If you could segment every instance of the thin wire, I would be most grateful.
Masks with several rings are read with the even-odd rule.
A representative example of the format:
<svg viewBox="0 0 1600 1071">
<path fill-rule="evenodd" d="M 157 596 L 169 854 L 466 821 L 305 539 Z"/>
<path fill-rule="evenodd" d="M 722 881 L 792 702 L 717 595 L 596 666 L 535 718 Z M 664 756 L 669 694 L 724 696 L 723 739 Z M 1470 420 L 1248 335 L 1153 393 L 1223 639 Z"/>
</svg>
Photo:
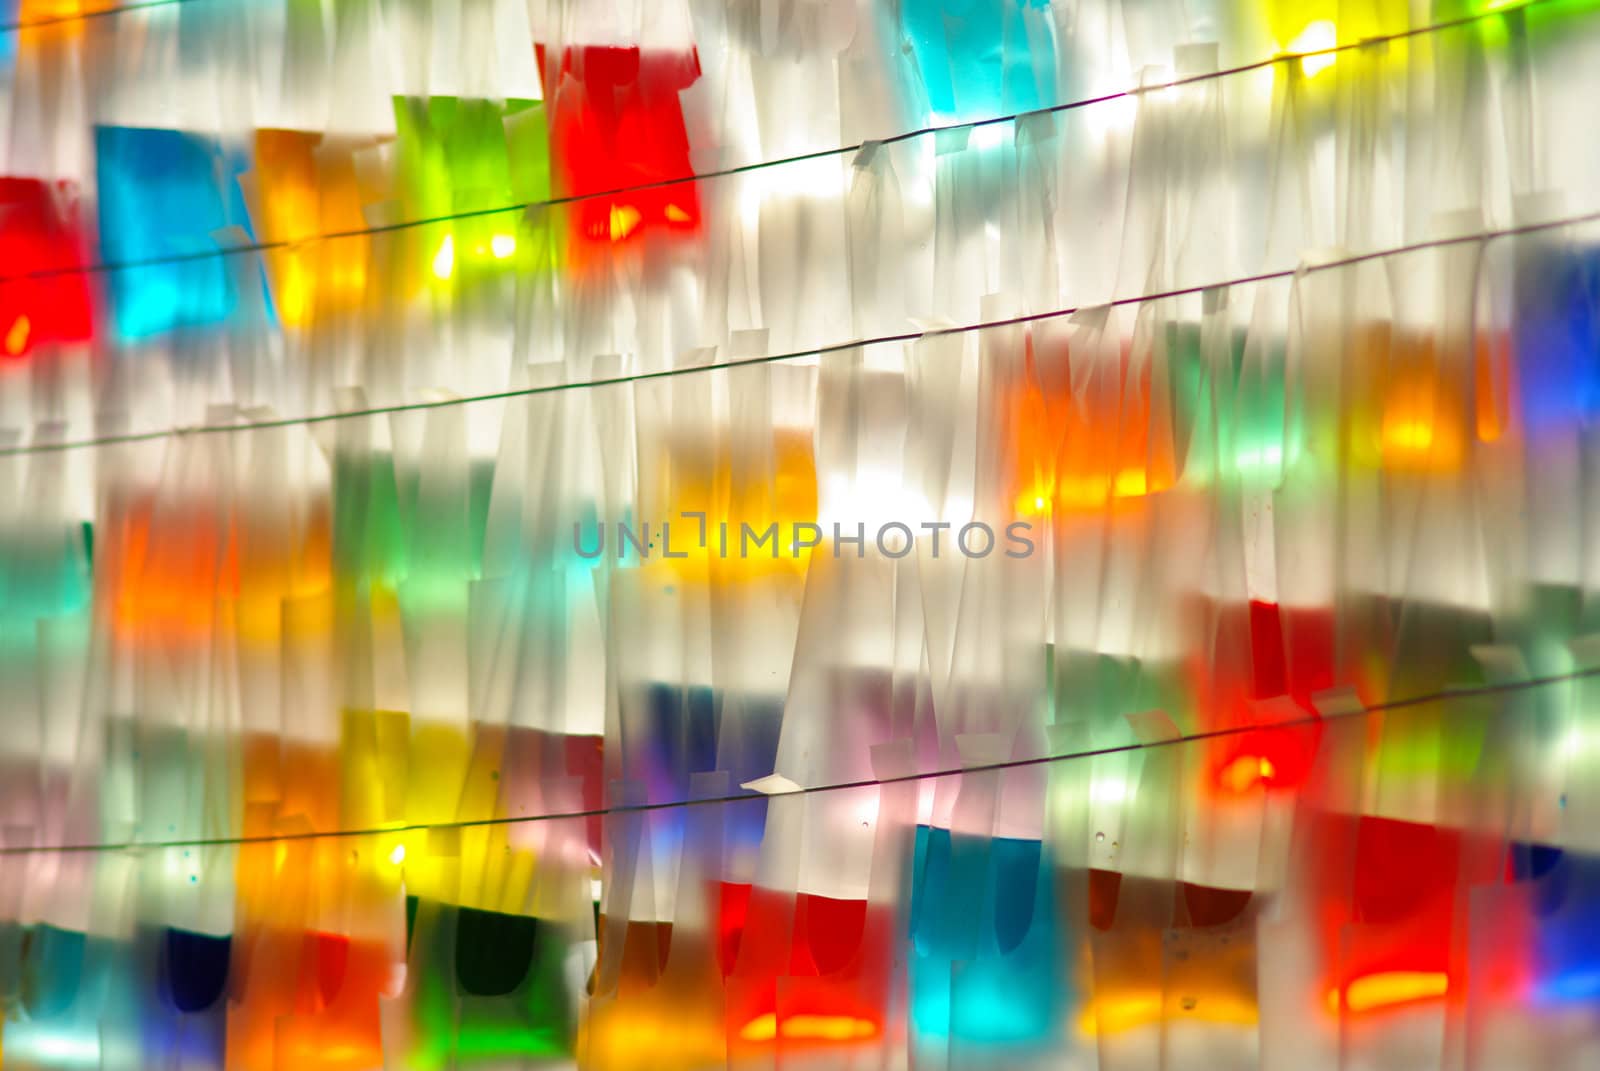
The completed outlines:
<svg viewBox="0 0 1600 1071">
<path fill-rule="evenodd" d="M 1600 210 L 1547 221 L 1445 238 L 1431 239 L 1300 267 L 1258 273 L 1229 280 L 1115 299 L 1097 306 L 1073 306 L 996 320 L 863 338 L 798 351 L 673 367 L 661 370 L 440 399 L 242 423 L 201 425 L 116 434 L 61 442 L 43 442 L 0 448 L 0 457 L 149 442 L 168 437 L 239 432 L 317 424 L 577 390 L 629 384 L 828 355 L 871 346 L 906 342 L 1028 324 L 1073 315 L 1086 309 L 1135 305 L 1276 280 L 1428 250 L 1529 234 L 1600 221 Z"/>
<path fill-rule="evenodd" d="M 772 794 L 749 791 L 744 793 L 519 816 L 322 831 L 303 831 L 235 837 L 197 838 L 145 842 L 135 841 L 0 847 L 0 856 L 225 847 L 324 839 L 342 839 L 444 830 L 472 829 L 551 821 L 571 821 L 616 815 L 645 814 L 685 808 L 751 802 L 859 790 L 972 774 L 1027 768 L 1080 759 L 1132 753 L 1158 748 L 1227 738 L 1248 733 L 1304 728 L 1371 714 L 1422 706 L 1436 702 L 1503 695 L 1600 676 L 1600 666 L 1551 676 L 1441 690 L 1425 694 L 1267 724 L 1233 726 L 1163 739 L 1108 746 L 1062 754 L 1000 761 L 878 778 L 809 786 Z"/>
<path fill-rule="evenodd" d="M 1484 19 L 1522 12 L 1548 0 L 1526 0 L 1521 4 L 1315 50 L 1282 54 L 1247 64 L 1185 77 L 1155 85 L 1100 95 L 1038 109 L 939 126 L 926 126 L 879 139 L 672 178 L 491 208 L 467 210 L 346 230 L 268 241 L 258 241 L 152 257 L 77 266 L 46 268 L 0 278 L 1 283 L 185 264 L 217 258 L 295 248 L 312 243 L 370 236 L 534 209 L 565 205 L 726 177 L 857 152 L 869 145 L 890 145 L 947 131 L 972 130 L 1035 116 L 1056 114 L 1139 95 L 1152 91 L 1183 87 L 1288 63 L 1380 45 L 1469 25 Z M 156 3 L 111 10 L 136 10 Z M 166 3 L 181 3 L 187 0 L 161 0 Z"/>
</svg>

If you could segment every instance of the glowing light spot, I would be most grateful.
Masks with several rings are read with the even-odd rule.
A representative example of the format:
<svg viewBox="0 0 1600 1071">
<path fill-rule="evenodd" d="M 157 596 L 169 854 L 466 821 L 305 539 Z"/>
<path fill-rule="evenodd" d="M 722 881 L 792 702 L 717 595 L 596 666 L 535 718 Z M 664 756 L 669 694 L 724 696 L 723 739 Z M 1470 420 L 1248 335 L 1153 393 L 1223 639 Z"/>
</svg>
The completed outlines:
<svg viewBox="0 0 1600 1071">
<path fill-rule="evenodd" d="M 1385 438 L 1388 445 L 1396 449 L 1416 451 L 1426 450 L 1433 442 L 1433 431 L 1430 423 L 1420 422 L 1405 422 L 1391 425 Z"/>
<path fill-rule="evenodd" d="M 1083 120 L 1098 139 L 1106 140 L 1115 135 L 1124 135 L 1134 130 L 1139 114 L 1139 94 L 1129 93 L 1103 100 L 1083 110 Z M 1269 93 L 1272 74 L 1269 68 L 1266 73 Z"/>
<path fill-rule="evenodd" d="M 874 1024 L 867 1020 L 844 1016 L 798 1015 L 784 1020 L 781 1031 L 784 1037 L 793 1038 L 844 1041 L 872 1037 L 877 1032 Z"/>
<path fill-rule="evenodd" d="M 852 532 L 856 523 L 865 525 L 869 533 L 903 517 L 923 517 L 932 515 L 933 511 L 926 498 L 907 486 L 897 473 L 885 468 L 865 467 L 851 477 L 835 474 L 828 476 L 822 491 L 822 506 L 817 522 L 825 526 L 832 523 L 847 525 Z"/>
<path fill-rule="evenodd" d="M 406 856 L 406 849 L 404 844 L 397 844 L 389 854 L 389 861 L 393 864 L 398 866 L 403 863 Z"/>
<path fill-rule="evenodd" d="M 1080 1033 L 1091 1037 L 1099 1032 L 1112 1033 L 1122 1031 L 1159 1020 L 1161 1016 L 1162 1002 L 1158 992 L 1131 995 L 1112 999 L 1101 998 L 1094 1001 L 1082 1014 L 1079 1024 Z"/>
<path fill-rule="evenodd" d="M 969 147 L 982 151 L 998 147 L 1006 143 L 1011 135 L 1011 123 L 991 123 L 973 126 L 969 138 Z"/>
<path fill-rule="evenodd" d="M 1589 969 L 1564 972 L 1534 983 L 1531 994 L 1535 1004 L 1555 1004 L 1592 1001 L 1600 991 L 1600 970 Z"/>
<path fill-rule="evenodd" d="M 1092 802 L 1106 804 L 1120 803 L 1129 798 L 1131 786 L 1124 778 L 1116 776 L 1092 779 L 1088 796 Z"/>
<path fill-rule="evenodd" d="M 1041 478 L 1036 478 L 1028 482 L 1021 490 L 1014 504 L 1017 514 L 1025 516 L 1043 516 L 1051 512 L 1055 493 L 1051 481 Z"/>
<path fill-rule="evenodd" d="M 1344 991 L 1344 1007 L 1355 1014 L 1389 1006 L 1442 997 L 1448 992 L 1448 975 L 1442 972 L 1394 971 L 1365 975 L 1350 982 Z M 1328 993 L 1328 1005 L 1331 1012 L 1337 1013 L 1340 1007 L 1340 992 L 1336 989 Z"/>
<path fill-rule="evenodd" d="M 1565 758 L 1569 759 L 1582 756 L 1593 750 L 1593 742 L 1580 726 L 1572 726 L 1561 737 L 1557 746 L 1559 753 Z"/>
<path fill-rule="evenodd" d="M 31 330 L 31 321 L 26 315 L 20 315 L 6 333 L 4 341 L 6 353 L 11 356 L 17 356 L 22 354 L 27 345 Z"/>
<path fill-rule="evenodd" d="M 1147 491 L 1147 478 L 1144 469 L 1128 469 L 1118 473 L 1114 485 L 1114 493 L 1116 497 L 1136 497 L 1143 496 Z"/>
<path fill-rule="evenodd" d="M 492 255 L 497 259 L 506 259 L 514 254 L 517 247 L 516 239 L 512 235 L 497 234 L 492 237 L 490 245 Z"/>
<path fill-rule="evenodd" d="M 442 280 L 449 279 L 453 274 L 455 264 L 453 240 L 452 236 L 447 235 L 432 261 L 432 270 L 435 277 Z"/>
<path fill-rule="evenodd" d="M 1244 755 L 1234 759 L 1223 768 L 1219 779 L 1222 787 L 1236 793 L 1247 792 L 1259 784 L 1268 784 L 1276 774 L 1275 766 L 1267 758 L 1250 755 Z"/>
<path fill-rule="evenodd" d="M 664 211 L 665 218 L 669 221 L 675 223 L 687 223 L 691 221 L 690 215 L 677 205 L 669 203 L 666 207 Z"/>
<path fill-rule="evenodd" d="M 1280 446 L 1266 446 L 1258 449 L 1241 450 L 1236 457 L 1236 465 L 1242 469 L 1260 469 L 1275 470 L 1282 464 L 1284 454 Z"/>
<path fill-rule="evenodd" d="M 751 1020 L 740 1031 L 741 1039 L 754 1042 L 771 1041 L 781 1034 L 785 1039 L 841 1042 L 869 1038 L 878 1034 L 874 1022 L 849 1016 L 821 1015 L 796 1015 L 785 1018 L 780 1025 L 775 1013 L 767 1013 Z"/>
<path fill-rule="evenodd" d="M 611 207 L 610 220 L 610 237 L 612 241 L 619 241 L 627 237 L 636 230 L 641 220 L 641 215 L 637 208 L 627 205 L 620 205 Z"/>
<path fill-rule="evenodd" d="M 1289 45 L 1290 51 L 1298 53 L 1317 53 L 1334 48 L 1337 44 L 1337 32 L 1334 23 L 1324 20 L 1319 20 L 1308 25 Z M 1334 54 L 1304 55 L 1300 61 L 1303 73 L 1308 79 L 1334 65 L 1336 58 Z"/>
<path fill-rule="evenodd" d="M 7 1061 L 36 1062 L 45 1066 L 64 1068 L 99 1068 L 101 1059 L 101 1048 L 99 1038 L 88 1033 L 82 1036 L 42 1029 L 30 1031 L 7 1028 L 5 1046 Z"/>
<path fill-rule="evenodd" d="M 1160 991 L 1149 990 L 1096 998 L 1081 1014 L 1078 1025 L 1081 1034 L 1087 1036 L 1116 1033 L 1154 1024 L 1177 1014 L 1202 1022 L 1242 1026 L 1254 1025 L 1258 1020 L 1258 1012 L 1254 1004 L 1231 994 L 1204 992 L 1188 998 L 1181 997 L 1169 1003 Z"/>
</svg>

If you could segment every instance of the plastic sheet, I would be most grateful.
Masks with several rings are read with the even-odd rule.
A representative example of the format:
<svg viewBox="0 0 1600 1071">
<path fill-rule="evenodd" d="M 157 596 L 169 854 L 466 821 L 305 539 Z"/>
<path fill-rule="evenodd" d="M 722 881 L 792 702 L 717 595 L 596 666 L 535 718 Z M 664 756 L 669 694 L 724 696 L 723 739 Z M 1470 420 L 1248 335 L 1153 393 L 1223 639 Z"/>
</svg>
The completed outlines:
<svg viewBox="0 0 1600 1071">
<path fill-rule="evenodd" d="M 0 531 L 0 1059 L 7 1069 L 1000 1068 L 1591 1068 L 1600 1045 L 1596 512 L 1600 170 L 1587 120 L 1600 54 L 1600 6 L 1568 0 L 1484 3 L 976 0 L 596 0 L 20 2 L 0 17 Z"/>
</svg>

